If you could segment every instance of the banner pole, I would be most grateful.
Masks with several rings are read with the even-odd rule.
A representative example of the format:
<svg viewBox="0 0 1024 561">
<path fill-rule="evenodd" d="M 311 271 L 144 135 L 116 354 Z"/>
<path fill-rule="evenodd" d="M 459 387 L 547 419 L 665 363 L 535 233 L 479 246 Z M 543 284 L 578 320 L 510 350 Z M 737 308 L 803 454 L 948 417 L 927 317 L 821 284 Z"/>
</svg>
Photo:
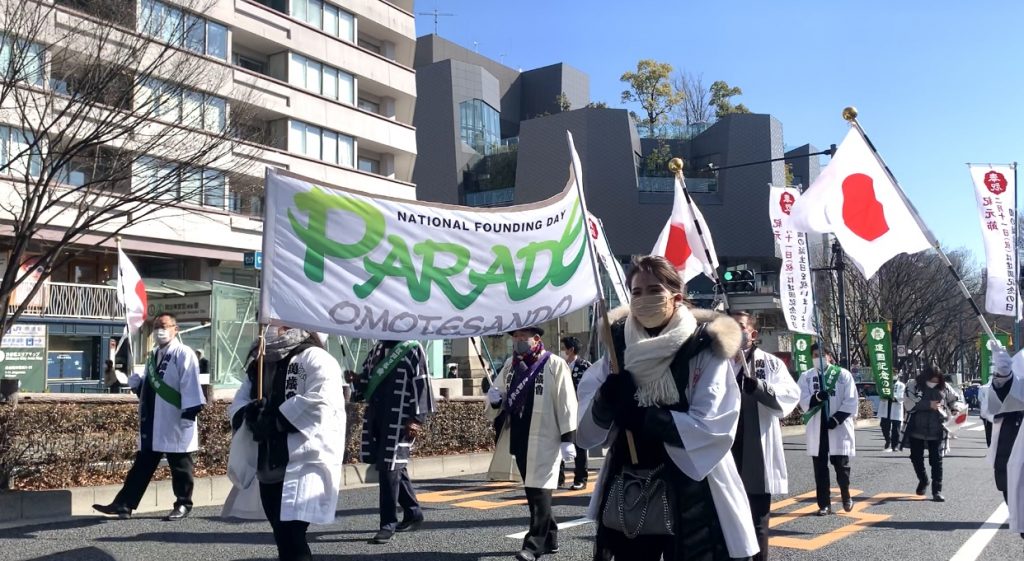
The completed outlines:
<svg viewBox="0 0 1024 561">
<path fill-rule="evenodd" d="M 1017 288 L 1016 295 L 1014 313 L 1014 333 L 1011 348 L 1015 352 L 1021 348 L 1020 338 L 1021 332 L 1020 309 L 1021 299 L 1019 282 L 1020 276 L 1019 251 L 1019 229 L 1020 229 L 1018 209 L 1019 209 L 1019 189 L 1017 179 L 1017 162 L 1012 163 L 1014 175 L 1014 205 L 1013 218 L 1012 222 L 1014 226 L 1014 252 L 1013 256 L 1015 281 L 1014 284 Z"/>
<path fill-rule="evenodd" d="M 888 177 L 893 184 L 896 192 L 908 209 L 928 241 L 937 252 L 950 273 L 957 283 L 958 287 L 990 340 L 994 340 L 998 342 L 989 324 L 960 276 L 957 272 L 935 236 L 924 222 L 916 208 L 903 191 L 899 183 L 870 140 L 857 120 L 858 112 L 855 107 L 845 107 L 842 113 L 843 118 L 849 122 L 858 132 L 868 146 L 878 163 L 885 171 Z"/>
<path fill-rule="evenodd" d="M 266 330 L 268 326 L 260 325 L 258 343 L 257 366 L 257 399 L 259 400 L 263 398 L 264 375 L 264 361 L 266 346 Z"/>
</svg>

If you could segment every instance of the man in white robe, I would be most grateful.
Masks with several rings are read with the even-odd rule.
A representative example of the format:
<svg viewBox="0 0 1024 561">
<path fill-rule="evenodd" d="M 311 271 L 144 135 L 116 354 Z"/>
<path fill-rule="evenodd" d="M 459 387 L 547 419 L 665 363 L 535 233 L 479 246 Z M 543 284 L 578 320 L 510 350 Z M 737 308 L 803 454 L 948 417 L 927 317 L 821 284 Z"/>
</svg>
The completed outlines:
<svg viewBox="0 0 1024 561">
<path fill-rule="evenodd" d="M 513 357 L 506 362 L 488 392 L 488 415 L 497 419 L 500 432 L 489 472 L 491 478 L 510 481 L 517 471 L 523 482 L 530 512 L 530 526 L 520 551 L 516 556 L 517 561 L 532 561 L 559 550 L 557 524 L 551 512 L 552 491 L 556 488 L 561 461 L 572 461 L 575 456 L 574 436 L 577 425 L 577 401 L 568 365 L 560 357 L 545 350 L 541 338 L 544 332 L 541 327 L 531 326 L 510 333 L 514 340 Z"/>
<path fill-rule="evenodd" d="M 883 452 L 894 452 L 901 447 L 901 435 L 900 431 L 904 416 L 904 403 L 906 391 L 906 384 L 896 377 L 892 387 L 892 399 L 885 399 L 880 397 L 878 415 L 880 419 L 880 426 L 885 442 Z"/>
<path fill-rule="evenodd" d="M 177 321 L 173 314 L 163 313 L 153 318 L 154 337 L 158 345 L 148 356 L 144 375 L 133 373 L 128 384 L 139 397 L 140 438 L 135 459 L 122 488 L 110 505 L 93 504 L 93 508 L 101 513 L 126 518 L 137 508 L 161 459 L 166 456 L 172 478 L 172 488 L 176 498 L 173 509 L 164 519 L 171 521 L 186 518 L 192 509 L 193 475 L 193 461 L 190 453 L 198 449 L 197 415 L 205 405 L 205 399 L 198 379 L 199 367 L 195 352 L 177 339 Z"/>
<path fill-rule="evenodd" d="M 823 516 L 832 514 L 828 463 L 832 464 L 836 472 L 836 479 L 840 488 L 843 507 L 846 512 L 852 511 L 853 503 L 849 489 L 851 471 L 849 461 L 856 453 L 854 424 L 859 402 L 854 380 L 851 373 L 835 364 L 831 352 L 825 351 L 825 370 L 815 369 L 803 373 L 798 383 L 801 391 L 800 404 L 806 424 L 806 453 L 813 458 L 818 515 Z M 817 344 L 812 345 L 813 359 L 817 365 L 822 358 Z"/>
<path fill-rule="evenodd" d="M 1009 509 L 1010 531 L 1019 532 L 1024 538 L 1024 462 L 1024 431 L 1020 430 L 1024 417 L 1024 351 L 1013 358 L 1000 346 L 991 343 L 993 373 L 983 413 L 993 419 L 992 435 L 987 459 L 993 467 L 997 489 L 1001 491 Z"/>
</svg>

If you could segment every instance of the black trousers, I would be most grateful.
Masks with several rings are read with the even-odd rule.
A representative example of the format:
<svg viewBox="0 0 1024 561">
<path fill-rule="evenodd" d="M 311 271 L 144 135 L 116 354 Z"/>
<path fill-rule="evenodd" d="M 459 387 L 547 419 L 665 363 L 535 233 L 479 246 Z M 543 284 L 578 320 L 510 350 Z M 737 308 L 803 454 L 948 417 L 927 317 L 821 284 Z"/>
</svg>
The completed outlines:
<svg viewBox="0 0 1024 561">
<path fill-rule="evenodd" d="M 379 482 L 379 494 L 380 528 L 394 531 L 398 523 L 398 506 L 402 506 L 404 519 L 412 521 L 423 517 L 422 512 L 406 467 L 391 470 L 386 467 L 378 466 Z"/>
<path fill-rule="evenodd" d="M 194 464 L 190 453 L 168 453 L 148 451 L 138 451 L 122 488 L 115 498 L 114 503 L 122 504 L 133 510 L 137 509 L 142 498 L 157 468 L 162 457 L 166 455 L 172 478 L 172 489 L 176 498 L 174 507 L 183 506 L 191 509 L 193 504 L 192 499 L 194 484 L 193 472 Z"/>
<path fill-rule="evenodd" d="M 931 469 L 931 484 L 933 493 L 941 492 L 942 488 L 943 472 L 943 467 L 941 451 L 942 440 L 930 440 L 926 441 L 918 438 L 910 437 L 909 440 L 911 450 L 910 457 L 912 463 L 916 474 L 920 482 L 927 482 L 929 478 L 924 463 L 924 450 L 926 446 L 929 453 L 929 461 Z"/>
<path fill-rule="evenodd" d="M 992 431 L 993 425 L 991 422 L 984 419 L 982 419 L 983 421 L 986 443 L 987 446 L 991 446 Z"/>
<path fill-rule="evenodd" d="M 769 523 L 771 507 L 771 494 L 748 494 L 748 499 L 750 504 L 753 520 L 753 525 L 759 546 L 760 552 L 752 557 L 752 561 L 768 561 L 769 557 L 768 553 L 769 549 Z"/>
<path fill-rule="evenodd" d="M 830 477 L 828 466 L 830 461 L 835 470 L 837 481 L 843 500 L 849 499 L 849 490 L 851 470 L 849 464 L 849 457 L 844 455 L 834 455 L 830 456 L 821 455 L 813 457 L 813 463 L 816 491 L 816 498 L 819 509 L 831 506 Z"/>
<path fill-rule="evenodd" d="M 576 453 L 573 484 L 586 484 L 588 480 L 588 450 L 575 446 Z M 559 487 L 565 482 L 565 461 L 560 463 L 560 470 L 558 480 Z"/>
<path fill-rule="evenodd" d="M 901 421 L 882 418 L 880 421 L 880 425 L 885 442 L 885 448 L 894 448 L 898 447 L 901 441 L 900 436 Z"/>
<path fill-rule="evenodd" d="M 528 532 L 523 542 L 522 549 L 530 552 L 539 557 L 550 551 L 558 550 L 558 531 L 557 524 L 552 513 L 552 489 L 547 489 L 524 487 L 530 515 L 530 523 Z M 526 454 L 516 454 L 516 462 L 522 479 L 526 481 Z"/>
<path fill-rule="evenodd" d="M 260 483 L 260 497 L 266 516 L 272 527 L 280 561 L 312 561 L 312 555 L 307 540 L 306 533 L 310 523 L 303 521 L 281 521 L 281 507 L 283 487 L 283 482 L 268 484 Z"/>
</svg>

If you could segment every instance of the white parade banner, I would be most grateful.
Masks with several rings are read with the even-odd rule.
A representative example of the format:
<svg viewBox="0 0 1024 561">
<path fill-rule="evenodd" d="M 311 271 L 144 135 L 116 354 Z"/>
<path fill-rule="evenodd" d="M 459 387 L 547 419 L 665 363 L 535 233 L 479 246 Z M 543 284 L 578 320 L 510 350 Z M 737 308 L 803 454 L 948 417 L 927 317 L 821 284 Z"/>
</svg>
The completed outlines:
<svg viewBox="0 0 1024 561">
<path fill-rule="evenodd" d="M 791 222 L 791 208 L 800 195 L 798 189 L 785 187 L 771 187 L 769 212 L 774 236 L 782 259 L 782 266 L 779 276 L 780 285 L 779 289 L 781 302 L 787 324 L 790 330 L 794 332 L 814 335 L 814 315 L 810 263 L 806 235 L 793 229 Z"/>
<path fill-rule="evenodd" d="M 1012 316 L 1019 315 L 1017 269 L 1014 234 L 1016 226 L 1014 169 L 1010 166 L 970 165 L 969 169 L 974 183 L 986 255 L 987 278 L 985 310 L 989 313 Z"/>
<path fill-rule="evenodd" d="M 314 184 L 291 174 L 267 169 L 263 253 L 261 322 L 350 336 L 393 340 L 462 338 L 499 334 L 559 317 L 591 304 L 598 296 L 579 189 L 572 168 L 566 188 L 555 197 L 535 204 L 487 209 L 396 199 Z"/>
</svg>

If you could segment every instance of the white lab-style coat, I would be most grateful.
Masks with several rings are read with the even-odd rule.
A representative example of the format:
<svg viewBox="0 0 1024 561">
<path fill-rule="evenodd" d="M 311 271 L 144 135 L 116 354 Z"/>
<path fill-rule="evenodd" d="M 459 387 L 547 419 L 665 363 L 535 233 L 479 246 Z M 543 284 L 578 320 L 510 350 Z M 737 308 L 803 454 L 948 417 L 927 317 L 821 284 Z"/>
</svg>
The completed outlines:
<svg viewBox="0 0 1024 561">
<path fill-rule="evenodd" d="M 151 450 L 155 452 L 174 453 L 184 453 L 198 451 L 198 421 L 182 419 L 181 415 L 183 411 L 206 403 L 198 378 L 199 372 L 198 359 L 193 350 L 175 338 L 158 354 L 156 363 L 158 369 L 164 357 L 168 357 L 164 370 L 163 382 L 181 394 L 181 407 L 174 406 L 158 395 L 153 395 L 154 403 L 152 434 L 151 436 L 140 430 L 138 445 L 143 450 L 143 439 L 152 438 Z M 137 393 L 150 382 L 145 378 L 149 372 L 145 371 L 141 374 L 135 372 L 129 379 L 129 386 Z M 152 387 L 145 387 L 145 391 L 155 393 Z M 150 352 L 156 352 L 162 349 L 157 348 Z M 147 355 L 147 363 L 151 359 Z M 140 413 L 142 405 L 140 400 Z"/>
<path fill-rule="evenodd" d="M 982 414 L 994 419 L 991 442 L 987 458 L 990 465 L 994 465 L 996 452 L 1003 420 L 996 416 L 1000 414 L 1024 411 L 1024 351 L 1014 356 L 1012 370 L 1013 379 L 1011 389 L 1005 400 L 1000 400 L 992 382 L 987 390 L 988 394 Z M 1024 533 L 1024 426 L 1015 439 L 1007 465 L 1007 504 L 1009 512 L 1009 524 L 1011 532 Z"/>
<path fill-rule="evenodd" d="M 346 443 L 346 418 L 342 372 L 336 360 L 327 351 L 313 346 L 296 355 L 289 366 L 289 378 L 294 374 L 297 382 L 296 393 L 281 404 L 279 411 L 298 431 L 287 435 L 288 458 L 283 485 L 281 511 L 281 521 L 304 521 L 316 524 L 334 523 L 342 477 L 342 466 Z M 222 516 L 252 519 L 264 519 L 257 477 L 257 446 L 248 427 L 243 423 L 233 437 L 227 472 L 233 486 L 223 507 Z M 251 382 L 247 377 L 236 394 L 228 413 L 230 419 L 250 402 Z"/>
<path fill-rule="evenodd" d="M 842 369 L 837 381 L 834 394 L 830 396 L 828 404 L 829 415 L 839 412 L 849 413 L 847 419 L 839 426 L 827 432 L 829 436 L 829 455 L 856 456 L 855 433 L 855 422 L 858 410 L 858 395 L 852 375 L 848 370 Z M 801 391 L 800 400 L 801 409 L 806 412 L 810 409 L 810 401 L 813 394 L 820 390 L 820 383 L 817 369 L 812 369 L 802 374 L 798 382 Z M 806 452 L 808 456 L 818 456 L 820 431 L 824 409 L 810 419 L 806 426 Z"/>
<path fill-rule="evenodd" d="M 781 410 L 758 402 L 758 411 L 762 450 L 765 466 L 766 491 L 772 495 L 788 495 L 788 476 L 780 420 L 790 414 L 799 402 L 801 391 L 786 365 L 777 357 L 758 348 L 753 353 L 753 373 L 757 378 L 765 381 L 771 389 Z M 739 363 L 735 360 L 732 365 L 737 375 L 741 372 Z"/>
<path fill-rule="evenodd" d="M 689 360 L 690 384 L 685 394 L 690 406 L 686 413 L 673 411 L 672 415 L 684 446 L 680 448 L 665 444 L 665 449 L 673 462 L 687 476 L 697 482 L 707 478 L 715 509 L 718 515 L 730 556 L 736 558 L 750 557 L 760 550 L 753 530 L 749 502 L 731 452 L 740 411 L 740 390 L 736 383 L 730 362 L 707 349 Z M 592 405 L 600 388 L 610 374 L 607 357 L 595 362 L 583 377 L 579 387 L 581 418 L 576 440 L 578 446 L 588 449 L 612 445 L 619 431 L 614 424 L 608 429 L 601 428 L 592 417 Z M 588 518 L 600 521 L 600 493 L 593 493 L 588 511 Z M 602 467 L 596 489 L 604 489 L 610 475 Z"/>
<path fill-rule="evenodd" d="M 892 391 L 893 399 L 892 397 L 891 415 L 888 401 L 880 397 L 877 418 L 902 422 L 904 418 L 904 404 L 906 392 L 906 384 L 898 380 L 893 383 Z"/>
<path fill-rule="evenodd" d="M 577 399 L 568 365 L 557 355 L 551 354 L 541 373 L 537 375 L 534 390 L 534 402 L 531 417 L 524 486 L 529 488 L 556 489 L 561 457 L 561 435 L 577 430 Z M 519 478 L 518 468 L 510 449 L 510 420 L 506 418 L 493 455 L 488 474 L 490 480 L 513 481 Z M 506 396 L 512 379 L 512 359 L 509 358 L 496 378 L 495 383 Z M 496 419 L 502 410 L 487 403 L 487 413 L 491 419 Z"/>
</svg>

